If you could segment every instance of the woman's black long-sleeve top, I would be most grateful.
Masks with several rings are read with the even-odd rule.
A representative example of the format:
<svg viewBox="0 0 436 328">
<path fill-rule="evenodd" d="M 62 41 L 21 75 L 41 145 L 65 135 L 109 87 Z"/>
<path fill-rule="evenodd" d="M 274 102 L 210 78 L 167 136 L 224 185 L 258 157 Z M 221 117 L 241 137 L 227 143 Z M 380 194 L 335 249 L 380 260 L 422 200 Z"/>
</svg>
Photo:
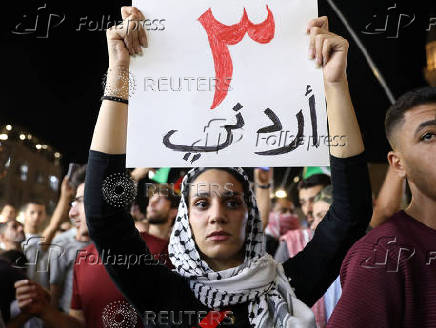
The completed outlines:
<svg viewBox="0 0 436 328">
<path fill-rule="evenodd" d="M 168 327 L 180 322 L 180 327 L 193 327 L 198 325 L 197 316 L 204 317 L 210 310 L 195 298 L 186 279 L 162 265 L 148 263 L 138 263 L 129 266 L 104 260 L 105 253 L 115 254 L 132 258 L 144 258 L 144 254 L 149 255 L 149 251 L 144 241 L 140 236 L 129 213 L 124 209 L 115 207 L 105 200 L 102 190 L 103 182 L 111 175 L 125 172 L 125 155 L 112 155 L 90 150 L 85 187 L 85 209 L 90 236 L 95 243 L 108 272 L 115 283 L 143 319 L 146 326 L 164 326 L 168 322 Z M 364 235 L 372 214 L 371 192 L 368 171 L 364 153 L 359 155 L 343 159 L 330 156 L 333 190 L 333 203 L 325 217 L 318 226 L 313 237 L 304 250 L 283 263 L 284 270 L 298 298 L 311 307 L 325 292 L 338 275 L 342 261 L 351 245 Z M 232 311 L 235 320 L 232 326 L 229 321 L 221 324 L 226 327 L 250 327 L 248 319 L 248 304 L 241 304 L 226 309 Z"/>
</svg>

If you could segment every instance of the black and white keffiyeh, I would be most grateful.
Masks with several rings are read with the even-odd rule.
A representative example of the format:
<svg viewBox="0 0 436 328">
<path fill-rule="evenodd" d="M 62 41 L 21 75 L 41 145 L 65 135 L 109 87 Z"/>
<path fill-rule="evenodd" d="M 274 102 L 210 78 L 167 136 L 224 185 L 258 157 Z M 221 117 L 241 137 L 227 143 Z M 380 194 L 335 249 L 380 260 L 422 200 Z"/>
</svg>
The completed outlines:
<svg viewBox="0 0 436 328">
<path fill-rule="evenodd" d="M 274 260 L 265 250 L 261 219 L 258 211 L 254 194 L 249 186 L 248 178 L 242 168 L 225 168 L 231 170 L 233 174 L 242 178 L 244 190 L 244 197 L 248 210 L 247 230 L 245 246 L 245 261 L 237 267 L 217 272 L 213 271 L 206 262 L 201 259 L 192 234 L 188 218 L 188 199 L 189 185 L 193 178 L 202 173 L 207 168 L 194 168 L 184 177 L 181 190 L 182 196 L 169 244 L 169 256 L 178 273 L 189 279 L 191 288 L 198 300 L 210 309 L 221 310 L 232 305 L 248 302 L 249 320 L 253 327 L 267 328 L 276 327 L 296 327 L 300 328 L 316 327 L 314 316 L 312 312 L 304 303 L 297 299 L 285 275 L 282 265 Z"/>
</svg>

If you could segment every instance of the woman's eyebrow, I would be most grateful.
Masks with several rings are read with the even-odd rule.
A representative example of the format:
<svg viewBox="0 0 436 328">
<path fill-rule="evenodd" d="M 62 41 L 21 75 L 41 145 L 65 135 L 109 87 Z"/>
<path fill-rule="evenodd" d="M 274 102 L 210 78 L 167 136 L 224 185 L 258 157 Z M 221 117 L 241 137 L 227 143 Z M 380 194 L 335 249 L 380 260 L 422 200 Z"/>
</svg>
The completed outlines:
<svg viewBox="0 0 436 328">
<path fill-rule="evenodd" d="M 216 194 L 218 196 L 222 198 L 237 197 L 242 197 L 243 193 L 239 192 L 231 191 L 225 191 L 221 193 L 220 193 L 217 191 L 213 191 L 212 194 Z M 193 193 L 193 198 L 211 197 L 211 193 L 209 191 L 206 191 L 202 192 L 198 192 L 194 194 Z"/>
<path fill-rule="evenodd" d="M 205 192 L 198 192 L 194 194 L 193 193 L 193 197 L 210 197 L 210 193 L 207 191 L 203 191 Z"/>
<path fill-rule="evenodd" d="M 231 191 L 226 191 L 222 193 L 222 197 L 229 197 L 242 196 L 242 193 L 241 192 Z"/>
</svg>

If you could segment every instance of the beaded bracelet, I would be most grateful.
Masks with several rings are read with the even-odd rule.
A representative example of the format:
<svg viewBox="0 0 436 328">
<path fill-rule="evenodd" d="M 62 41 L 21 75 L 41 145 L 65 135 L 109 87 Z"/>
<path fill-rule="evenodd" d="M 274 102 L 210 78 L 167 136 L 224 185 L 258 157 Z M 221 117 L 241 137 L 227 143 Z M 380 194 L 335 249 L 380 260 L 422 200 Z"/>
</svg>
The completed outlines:
<svg viewBox="0 0 436 328">
<path fill-rule="evenodd" d="M 108 100 L 122 103 L 127 104 L 128 104 L 128 100 L 127 99 L 119 98 L 121 97 L 110 96 L 106 96 L 106 95 L 101 97 L 101 101 L 106 100 Z"/>
</svg>

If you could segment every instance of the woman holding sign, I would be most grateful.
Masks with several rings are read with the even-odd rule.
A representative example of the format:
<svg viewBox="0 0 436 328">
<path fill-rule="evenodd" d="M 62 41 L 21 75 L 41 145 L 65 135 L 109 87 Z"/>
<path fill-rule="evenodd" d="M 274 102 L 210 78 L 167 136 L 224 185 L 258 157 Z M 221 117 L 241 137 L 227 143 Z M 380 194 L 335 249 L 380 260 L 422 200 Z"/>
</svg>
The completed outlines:
<svg viewBox="0 0 436 328">
<path fill-rule="evenodd" d="M 344 256 L 353 243 L 363 235 L 371 217 L 371 194 L 362 138 L 349 94 L 346 74 L 348 41 L 328 31 L 327 17 L 321 17 L 308 22 L 307 32 L 310 42 L 309 56 L 323 69 L 328 109 L 330 135 L 345 135 L 347 139 L 345 147 L 331 147 L 331 165 L 334 190 L 334 201 L 324 220 L 320 223 L 313 238 L 304 250 L 281 265 L 274 261 L 264 250 L 262 226 L 254 196 L 244 172 L 239 168 L 195 168 L 186 175 L 182 184 L 182 197 L 169 245 L 170 258 L 176 269 L 172 272 L 165 266 L 140 263 L 128 266 L 103 261 L 109 274 L 143 319 L 145 325 L 194 327 L 199 324 L 203 327 L 231 326 L 244 327 L 315 327 L 315 322 L 310 307 L 320 298 L 337 276 Z M 130 56 L 140 54 L 147 43 L 145 31 L 136 21 L 145 19 L 140 11 L 133 7 L 122 7 L 124 25 L 107 30 L 109 65 L 106 88 L 92 142 L 88 166 L 85 196 L 85 205 L 90 235 L 100 253 L 122 254 L 139 258 L 149 252 L 127 211 L 103 192 L 108 180 L 125 172 L 125 160 L 127 125 L 128 73 Z"/>
</svg>

